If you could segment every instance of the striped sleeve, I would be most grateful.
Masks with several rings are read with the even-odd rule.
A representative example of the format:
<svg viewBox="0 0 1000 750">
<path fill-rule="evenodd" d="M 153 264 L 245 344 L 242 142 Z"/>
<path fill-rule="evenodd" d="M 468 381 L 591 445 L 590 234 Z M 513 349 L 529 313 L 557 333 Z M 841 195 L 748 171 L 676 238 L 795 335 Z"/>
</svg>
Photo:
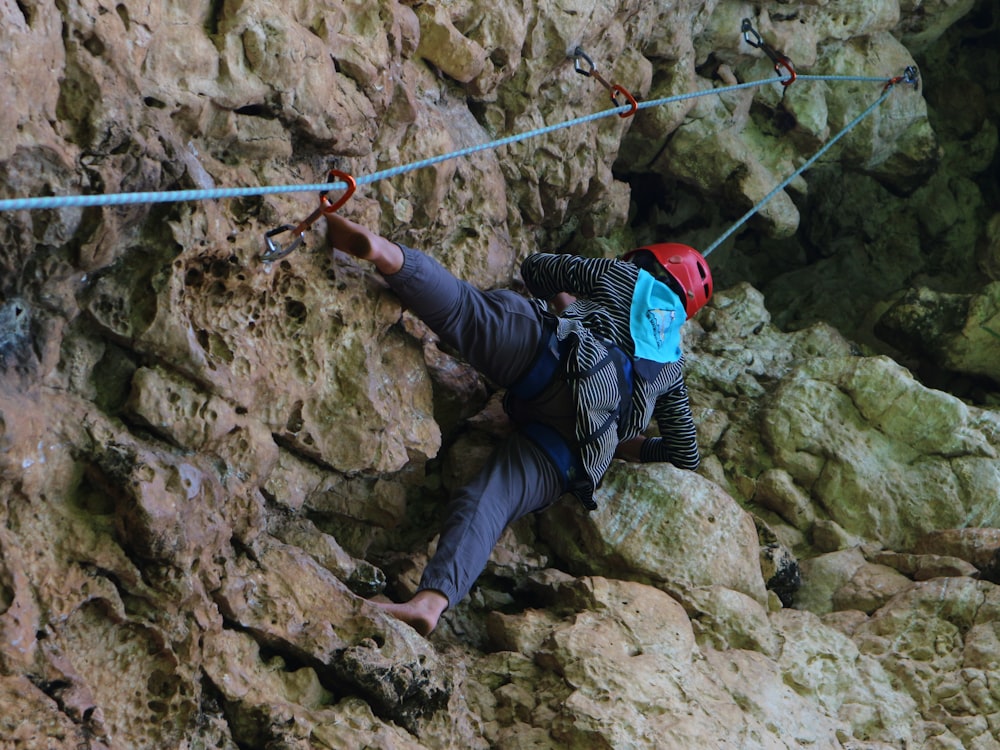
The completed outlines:
<svg viewBox="0 0 1000 750">
<path fill-rule="evenodd" d="M 561 291 L 588 298 L 595 295 L 598 284 L 604 280 L 606 273 L 618 262 L 610 259 L 590 259 L 568 254 L 537 253 L 527 257 L 521 267 L 522 278 L 531 294 L 541 299 L 548 299 Z"/>
<path fill-rule="evenodd" d="M 682 469 L 696 470 L 700 464 L 700 456 L 698 447 L 696 429 L 689 401 L 687 388 L 682 378 L 678 379 L 669 390 L 658 397 L 655 404 L 653 414 L 661 436 L 647 439 L 642 445 L 639 458 L 644 462 L 668 462 Z"/>
</svg>

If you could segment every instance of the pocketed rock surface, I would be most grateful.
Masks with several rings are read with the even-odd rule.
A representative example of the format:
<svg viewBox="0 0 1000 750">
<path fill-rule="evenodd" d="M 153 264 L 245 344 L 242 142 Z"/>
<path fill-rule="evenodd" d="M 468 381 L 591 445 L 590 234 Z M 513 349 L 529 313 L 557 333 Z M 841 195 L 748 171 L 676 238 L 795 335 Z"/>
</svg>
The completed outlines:
<svg viewBox="0 0 1000 750">
<path fill-rule="evenodd" d="M 712 254 L 716 297 L 685 329 L 688 381 L 704 461 L 697 474 L 662 465 L 613 464 L 589 515 L 569 498 L 507 529 L 479 583 L 426 640 L 367 601 L 412 594 L 443 516 L 448 493 L 477 470 L 506 429 L 495 388 L 446 351 L 367 267 L 323 247 L 322 219 L 286 259 L 262 263 L 263 234 L 316 208 L 315 191 L 217 200 L 0 212 L 0 748 L 541 748 L 1000 748 L 1000 356 L 997 145 L 1000 16 L 990 1 L 809 4 L 526 2 L 266 2 L 105 4 L 83 0 L 57 6 L 31 0 L 2 7 L 0 198 L 322 183 L 331 167 L 360 177 L 613 107 L 598 81 L 579 75 L 568 55 L 581 46 L 603 76 L 646 101 L 766 78 L 766 84 L 615 115 L 361 185 L 342 212 L 402 243 L 423 249 L 478 287 L 519 286 L 518 263 L 533 251 L 567 251 L 609 257 L 651 241 L 684 241 L 704 250 L 882 94 L 882 81 L 918 65 L 918 84 L 901 83 L 804 175 L 793 180 Z M 742 18 L 793 61 L 801 80 L 782 87 L 767 56 L 743 40 Z M 808 75 L 872 76 L 880 82 L 808 81 Z"/>
</svg>

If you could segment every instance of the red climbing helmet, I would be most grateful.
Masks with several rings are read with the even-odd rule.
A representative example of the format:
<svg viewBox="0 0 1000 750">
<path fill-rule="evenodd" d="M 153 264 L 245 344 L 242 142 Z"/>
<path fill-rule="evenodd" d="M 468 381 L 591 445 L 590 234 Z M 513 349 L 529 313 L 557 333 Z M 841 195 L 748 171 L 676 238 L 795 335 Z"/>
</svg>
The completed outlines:
<svg viewBox="0 0 1000 750">
<path fill-rule="evenodd" d="M 686 297 L 684 301 L 687 318 L 692 318 L 711 297 L 713 290 L 713 283 L 711 273 L 705 258 L 692 247 L 678 243 L 660 243 L 639 248 L 626 254 L 622 259 L 630 260 L 638 253 L 644 251 L 651 253 L 668 274 L 676 280 L 685 291 Z"/>
</svg>

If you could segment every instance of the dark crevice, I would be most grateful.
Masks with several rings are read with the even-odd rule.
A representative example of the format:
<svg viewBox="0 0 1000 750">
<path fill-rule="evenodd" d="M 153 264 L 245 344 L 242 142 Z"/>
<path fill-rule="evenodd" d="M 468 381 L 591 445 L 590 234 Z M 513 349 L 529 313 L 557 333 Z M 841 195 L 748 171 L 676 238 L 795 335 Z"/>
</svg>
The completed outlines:
<svg viewBox="0 0 1000 750">
<path fill-rule="evenodd" d="M 202 670 L 200 682 L 200 696 L 196 722 L 200 725 L 218 727 L 220 723 L 228 730 L 228 739 L 232 740 L 240 750 L 255 750 L 259 746 L 242 743 L 236 736 L 226 711 L 227 701 L 219 689 L 207 674 Z"/>
<path fill-rule="evenodd" d="M 24 18 L 26 25 L 30 27 L 32 24 L 32 19 L 33 15 L 30 8 L 21 0 L 17 0 L 17 6 Z"/>
<path fill-rule="evenodd" d="M 207 14 L 205 24 L 205 30 L 209 37 L 215 37 L 220 33 L 221 21 L 224 16 L 224 10 L 225 0 L 210 0 L 209 8 Z"/>
<path fill-rule="evenodd" d="M 385 643 L 384 635 L 374 630 L 368 637 L 357 637 L 355 645 L 334 651 L 322 659 L 283 639 L 254 627 L 236 622 L 224 601 L 217 600 L 226 628 L 249 635 L 258 644 L 261 664 L 280 657 L 289 673 L 308 667 L 313 670 L 323 688 L 338 700 L 354 695 L 366 701 L 379 718 L 395 722 L 415 734 L 422 719 L 447 707 L 451 691 L 423 662 L 400 663 L 382 655 L 381 650 Z"/>
<path fill-rule="evenodd" d="M 236 114 L 253 117 L 257 117 L 267 119 L 276 119 L 277 116 L 273 109 L 267 105 L 262 103 L 256 103 L 239 107 L 233 110 Z"/>
<path fill-rule="evenodd" d="M 128 9 L 123 3 L 117 4 L 115 9 L 127 33 L 131 30 L 131 21 Z"/>
</svg>

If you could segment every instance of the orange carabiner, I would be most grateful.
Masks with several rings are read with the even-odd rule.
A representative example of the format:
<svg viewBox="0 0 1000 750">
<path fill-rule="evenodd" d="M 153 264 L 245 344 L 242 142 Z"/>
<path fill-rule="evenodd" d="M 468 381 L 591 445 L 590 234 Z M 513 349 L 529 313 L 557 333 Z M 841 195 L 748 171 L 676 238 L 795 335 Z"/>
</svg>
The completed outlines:
<svg viewBox="0 0 1000 750">
<path fill-rule="evenodd" d="M 791 85 L 797 78 L 797 74 L 792 65 L 788 57 L 782 55 L 774 64 L 774 69 L 778 76 L 783 79 L 781 81 L 782 86 L 787 87 Z M 781 70 L 784 69 L 785 73 Z"/>
<path fill-rule="evenodd" d="M 324 191 L 320 194 L 321 202 L 326 204 L 321 211 L 326 215 L 334 213 L 342 207 L 353 195 L 357 187 L 355 179 L 350 175 L 339 170 L 331 169 L 327 175 L 327 182 L 332 182 L 331 178 L 336 178 L 346 183 L 345 191 L 336 202 L 331 204 L 327 198 L 328 191 Z"/>
<path fill-rule="evenodd" d="M 262 261 L 271 262 L 285 257 L 303 244 L 305 232 L 323 215 L 333 214 L 347 202 L 356 190 L 356 181 L 352 176 L 339 170 L 332 169 L 327 172 L 326 182 L 332 182 L 336 179 L 346 182 L 346 190 L 335 203 L 331 203 L 327 196 L 329 191 L 321 191 L 320 196 L 320 206 L 305 219 L 296 225 L 286 224 L 271 230 L 265 234 L 265 252 L 260 256 Z M 283 247 L 272 238 L 285 232 L 291 232 L 296 236 L 287 246 Z"/>
<path fill-rule="evenodd" d="M 624 95 L 630 106 L 629 110 L 618 114 L 622 118 L 633 116 L 638 109 L 637 99 L 627 90 L 618 84 L 612 85 L 600 75 L 593 60 L 578 45 L 573 54 L 575 72 L 585 76 L 594 78 L 609 91 L 611 100 L 617 107 L 625 106 L 618 101 L 618 94 Z M 585 61 L 589 67 L 583 67 L 579 60 Z"/>
<path fill-rule="evenodd" d="M 625 106 L 618 102 L 617 95 L 619 93 L 623 95 L 632 107 L 627 111 L 619 113 L 619 117 L 626 118 L 634 115 L 638 108 L 638 104 L 636 99 L 630 92 L 620 85 L 616 84 L 611 87 L 611 101 L 618 106 Z"/>
</svg>

